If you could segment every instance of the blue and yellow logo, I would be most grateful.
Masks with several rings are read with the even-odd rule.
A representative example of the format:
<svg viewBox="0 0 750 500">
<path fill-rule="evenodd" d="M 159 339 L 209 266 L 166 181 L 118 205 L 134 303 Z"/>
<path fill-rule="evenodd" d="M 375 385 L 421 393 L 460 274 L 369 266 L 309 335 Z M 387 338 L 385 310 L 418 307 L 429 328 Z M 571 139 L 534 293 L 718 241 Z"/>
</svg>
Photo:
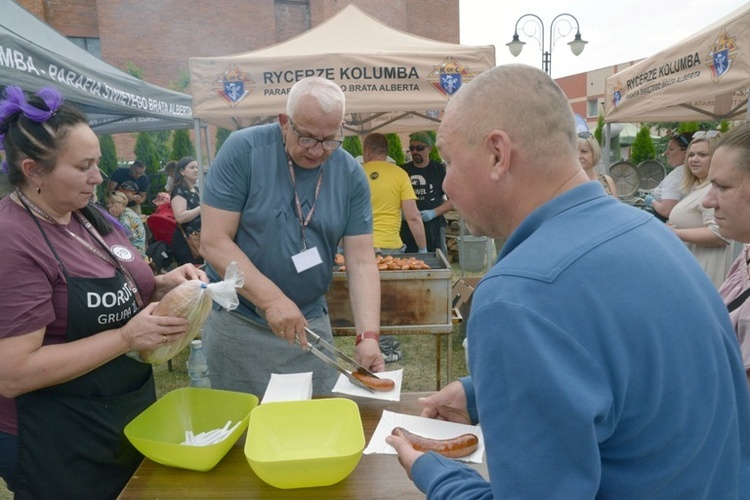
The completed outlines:
<svg viewBox="0 0 750 500">
<path fill-rule="evenodd" d="M 426 77 L 431 86 L 445 97 L 450 97 L 458 91 L 462 84 L 471 80 L 474 76 L 470 71 L 468 67 L 461 65 L 454 57 L 446 57 L 439 65 L 435 66 L 433 71 Z"/>
<path fill-rule="evenodd" d="M 251 78 L 249 74 L 243 71 L 233 63 L 226 67 L 222 73 L 218 75 L 212 85 L 213 90 L 231 107 L 235 107 L 248 95 L 254 90 L 256 84 Z"/>
<path fill-rule="evenodd" d="M 725 28 L 717 38 L 714 44 L 710 45 L 709 50 L 709 64 L 707 65 L 711 72 L 711 76 L 714 83 L 718 83 L 722 76 L 728 73 L 731 68 L 735 58 L 739 50 L 736 44 L 736 38 L 729 35 Z"/>
</svg>

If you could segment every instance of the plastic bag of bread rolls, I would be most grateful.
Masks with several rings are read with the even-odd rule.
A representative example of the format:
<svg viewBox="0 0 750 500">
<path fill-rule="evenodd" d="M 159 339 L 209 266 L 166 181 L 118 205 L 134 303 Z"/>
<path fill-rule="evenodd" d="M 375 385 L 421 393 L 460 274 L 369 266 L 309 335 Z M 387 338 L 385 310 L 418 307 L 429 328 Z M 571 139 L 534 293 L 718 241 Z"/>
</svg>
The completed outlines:
<svg viewBox="0 0 750 500">
<path fill-rule="evenodd" d="M 236 262 L 231 262 L 227 268 L 223 281 L 207 284 L 197 280 L 187 281 L 170 290 L 161 300 L 152 314 L 160 316 L 174 316 L 186 318 L 188 322 L 188 328 L 186 333 L 178 342 L 170 343 L 149 352 L 130 352 L 129 356 L 140 361 L 156 365 L 170 360 L 186 347 L 198 336 L 212 307 L 212 301 L 216 301 L 219 305 L 228 310 L 233 310 L 238 306 L 239 302 L 236 289 L 242 287 L 244 283 L 244 275 Z"/>
</svg>

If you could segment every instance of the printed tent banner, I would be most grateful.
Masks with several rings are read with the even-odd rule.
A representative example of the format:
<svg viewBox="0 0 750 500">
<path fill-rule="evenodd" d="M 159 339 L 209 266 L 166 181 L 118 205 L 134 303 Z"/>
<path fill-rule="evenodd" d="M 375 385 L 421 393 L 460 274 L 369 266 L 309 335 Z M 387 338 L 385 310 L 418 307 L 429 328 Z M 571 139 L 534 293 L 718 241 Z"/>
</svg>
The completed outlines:
<svg viewBox="0 0 750 500">
<path fill-rule="evenodd" d="M 472 47 L 427 39 L 392 28 L 365 14 L 355 6 L 349 5 L 334 16 L 312 29 L 287 41 L 263 49 L 235 55 L 191 58 L 189 62 L 194 118 L 232 130 L 274 121 L 277 115 L 284 112 L 289 89 L 299 80 L 309 76 L 320 76 L 338 83 L 346 95 L 347 122 L 345 128 L 347 135 L 364 135 L 370 132 L 404 132 L 437 128 L 443 110 L 450 97 L 463 85 L 483 71 L 495 65 L 494 46 Z"/>
<path fill-rule="evenodd" d="M 66 99 L 77 104 L 86 112 L 93 130 L 99 134 L 192 128 L 193 124 L 190 96 L 159 87 L 138 79 L 107 64 L 74 44 L 11 0 L 0 0 L 0 88 L 9 85 L 16 85 L 32 93 L 46 86 L 53 86 L 60 90 Z"/>
<path fill-rule="evenodd" d="M 606 79 L 605 122 L 642 122 L 732 120 L 745 119 L 750 85 L 750 2 L 690 37 Z M 710 12 L 710 4 L 706 4 L 704 15 Z"/>
</svg>

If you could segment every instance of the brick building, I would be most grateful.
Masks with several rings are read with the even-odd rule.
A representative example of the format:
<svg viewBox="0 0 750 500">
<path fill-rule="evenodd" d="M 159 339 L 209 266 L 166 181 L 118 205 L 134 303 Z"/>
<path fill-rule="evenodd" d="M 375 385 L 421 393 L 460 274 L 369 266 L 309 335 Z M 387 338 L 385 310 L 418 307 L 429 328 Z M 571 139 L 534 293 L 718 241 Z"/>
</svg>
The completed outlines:
<svg viewBox="0 0 750 500">
<path fill-rule="evenodd" d="M 459 1 L 452 0 L 16 0 L 17 3 L 62 34 L 108 63 L 127 72 L 130 67 L 142 70 L 144 79 L 150 83 L 169 88 L 181 88 L 180 81 L 187 81 L 189 73 L 188 58 L 249 52 L 287 40 L 321 23 L 351 3 L 365 12 L 397 29 L 428 38 L 459 44 Z M 132 137 L 117 137 L 118 157 L 133 160 Z M 190 94 L 190 87 L 182 90 Z"/>
</svg>

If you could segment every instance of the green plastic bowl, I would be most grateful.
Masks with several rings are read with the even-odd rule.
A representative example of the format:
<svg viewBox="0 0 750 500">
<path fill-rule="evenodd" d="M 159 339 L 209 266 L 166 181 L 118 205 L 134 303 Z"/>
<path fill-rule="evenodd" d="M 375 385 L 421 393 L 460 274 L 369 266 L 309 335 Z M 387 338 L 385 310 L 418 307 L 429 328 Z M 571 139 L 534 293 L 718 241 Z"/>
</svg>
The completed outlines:
<svg viewBox="0 0 750 500">
<path fill-rule="evenodd" d="M 255 395 L 228 391 L 189 387 L 174 390 L 159 399 L 128 424 L 124 429 L 124 433 L 137 450 L 150 459 L 163 465 L 205 472 L 211 470 L 226 454 L 247 428 L 251 412 L 258 404 L 258 399 Z M 224 440 L 215 444 L 204 446 L 191 446 L 179 444 L 185 440 L 185 432 L 189 430 L 196 434 L 224 427 L 231 420 L 230 428 L 241 421 L 240 425 Z"/>
<path fill-rule="evenodd" d="M 285 489 L 334 485 L 347 477 L 357 466 L 365 446 L 365 439 L 358 405 L 352 401 L 342 398 L 331 398 L 299 401 L 275 402 L 260 405 L 251 415 L 245 446 L 245 455 L 252 469 L 260 479 L 275 487 Z"/>
</svg>

